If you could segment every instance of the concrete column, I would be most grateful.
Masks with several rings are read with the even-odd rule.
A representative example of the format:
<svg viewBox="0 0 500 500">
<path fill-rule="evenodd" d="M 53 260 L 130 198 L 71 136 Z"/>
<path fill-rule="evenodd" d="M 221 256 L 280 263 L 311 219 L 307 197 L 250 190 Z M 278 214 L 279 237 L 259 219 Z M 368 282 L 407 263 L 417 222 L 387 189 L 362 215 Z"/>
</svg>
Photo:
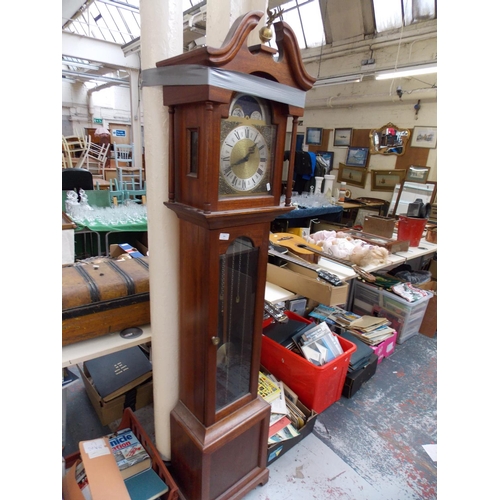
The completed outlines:
<svg viewBox="0 0 500 500">
<path fill-rule="evenodd" d="M 178 248 L 179 234 L 177 216 L 162 203 L 168 199 L 168 109 L 162 104 L 162 87 L 144 87 L 142 91 L 144 115 L 144 136 L 147 174 L 148 235 L 150 270 L 150 284 L 154 402 L 155 435 L 156 445 L 164 460 L 170 460 L 170 413 L 178 399 L 179 370 L 178 366 L 179 343 L 178 319 L 178 271 L 179 267 Z M 155 68 L 156 62 L 182 53 L 182 0 L 150 0 L 140 3 L 141 25 L 141 64 L 143 69 Z"/>
<path fill-rule="evenodd" d="M 217 0 L 217 2 L 213 2 L 209 0 L 207 3 L 207 24 L 206 45 L 213 47 L 220 47 L 234 21 L 241 15 L 254 10 L 259 10 L 266 12 L 268 4 L 268 0 Z M 265 23 L 267 16 L 266 14 L 249 36 L 248 40 L 249 46 L 261 43 L 258 35 L 258 31 Z"/>
</svg>

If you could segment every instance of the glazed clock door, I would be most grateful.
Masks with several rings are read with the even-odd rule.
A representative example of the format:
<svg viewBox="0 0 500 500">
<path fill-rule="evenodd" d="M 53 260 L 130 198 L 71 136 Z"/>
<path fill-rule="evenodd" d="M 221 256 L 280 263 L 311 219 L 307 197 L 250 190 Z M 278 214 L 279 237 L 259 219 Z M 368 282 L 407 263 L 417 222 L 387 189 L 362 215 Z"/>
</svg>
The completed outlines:
<svg viewBox="0 0 500 500">
<path fill-rule="evenodd" d="M 218 326 L 217 364 L 216 375 L 216 413 L 249 393 L 252 370 L 254 322 L 259 248 L 255 247 L 250 239 L 244 236 L 236 238 L 219 258 L 219 293 Z"/>
</svg>

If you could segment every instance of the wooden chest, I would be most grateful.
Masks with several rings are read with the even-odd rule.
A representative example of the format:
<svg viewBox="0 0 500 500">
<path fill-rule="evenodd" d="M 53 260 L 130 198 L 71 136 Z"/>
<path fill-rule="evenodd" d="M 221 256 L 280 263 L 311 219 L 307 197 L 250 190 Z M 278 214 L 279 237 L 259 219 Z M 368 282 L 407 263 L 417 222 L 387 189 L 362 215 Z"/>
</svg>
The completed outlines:
<svg viewBox="0 0 500 500">
<path fill-rule="evenodd" d="M 62 346 L 93 338 L 131 327 L 150 324 L 149 279 L 149 271 L 148 256 L 120 261 L 104 258 L 88 263 L 79 263 L 62 268 Z"/>
</svg>

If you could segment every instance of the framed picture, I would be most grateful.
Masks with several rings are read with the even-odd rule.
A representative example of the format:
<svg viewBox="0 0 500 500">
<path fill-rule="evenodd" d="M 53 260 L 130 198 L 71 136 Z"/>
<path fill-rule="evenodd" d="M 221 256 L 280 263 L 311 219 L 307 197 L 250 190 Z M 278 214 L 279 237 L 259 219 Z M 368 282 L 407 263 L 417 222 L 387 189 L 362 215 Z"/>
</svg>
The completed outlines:
<svg viewBox="0 0 500 500">
<path fill-rule="evenodd" d="M 426 183 L 430 171 L 430 167 L 424 166 L 413 166 L 413 165 L 408 168 L 405 180 L 420 183 Z"/>
<path fill-rule="evenodd" d="M 322 136 L 323 130 L 322 128 L 308 127 L 306 129 L 306 134 L 305 143 L 311 145 L 321 145 L 322 141 Z"/>
<path fill-rule="evenodd" d="M 406 169 L 398 169 L 396 170 L 371 170 L 371 190 L 376 191 L 393 192 L 396 185 L 400 185 L 405 178 L 406 174 Z"/>
<path fill-rule="evenodd" d="M 350 146 L 351 142 L 352 132 L 353 128 L 336 128 L 334 134 L 334 147 L 339 146 Z"/>
<path fill-rule="evenodd" d="M 333 167 L 333 162 L 334 154 L 333 152 L 325 151 L 318 151 L 316 154 L 316 159 L 317 163 L 320 162 L 325 169 L 325 172 L 328 173 Z"/>
<path fill-rule="evenodd" d="M 349 147 L 348 150 L 346 159 L 345 164 L 349 166 L 353 166 L 364 167 L 366 166 L 367 159 L 369 151 L 369 148 L 359 147 Z"/>
<path fill-rule="evenodd" d="M 347 184 L 364 188 L 365 187 L 367 171 L 364 167 L 353 167 L 339 162 L 339 175 L 338 179 L 341 183 L 343 180 Z"/>
<path fill-rule="evenodd" d="M 437 127 L 422 127 L 414 127 L 412 136 L 411 145 L 412 147 L 416 147 L 432 149 L 436 148 L 437 142 Z"/>
</svg>

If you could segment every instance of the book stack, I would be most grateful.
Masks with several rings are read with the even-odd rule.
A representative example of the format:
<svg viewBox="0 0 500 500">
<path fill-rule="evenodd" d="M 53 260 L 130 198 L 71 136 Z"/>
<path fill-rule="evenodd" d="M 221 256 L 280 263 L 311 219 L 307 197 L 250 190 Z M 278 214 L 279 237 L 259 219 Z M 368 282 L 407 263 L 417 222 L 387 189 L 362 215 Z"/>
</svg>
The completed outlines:
<svg viewBox="0 0 500 500">
<path fill-rule="evenodd" d="M 395 330 L 388 325 L 390 325 L 390 321 L 382 317 L 379 318 L 365 315 L 352 322 L 347 330 L 352 334 L 370 346 L 377 345 L 393 335 Z"/>
<path fill-rule="evenodd" d="M 323 321 L 318 324 L 311 323 L 307 327 L 303 329 L 292 338 L 306 359 L 317 366 L 321 366 L 333 360 L 344 352 L 335 334 L 334 335 L 326 323 Z"/>
<path fill-rule="evenodd" d="M 335 327 L 339 327 L 348 331 L 366 344 L 371 346 L 379 344 L 394 334 L 395 330 L 390 327 L 390 321 L 383 317 L 378 317 L 367 315 L 361 316 L 357 314 L 343 310 L 342 308 L 319 305 L 309 315 L 309 316 Z"/>
<path fill-rule="evenodd" d="M 265 374 L 260 371 L 260 377 L 264 380 L 266 385 L 274 386 L 279 388 L 279 395 L 275 397 L 271 403 L 271 411 L 268 441 L 268 445 L 294 438 L 299 435 L 299 430 L 305 425 L 307 418 L 305 414 L 301 411 L 293 401 L 293 395 L 297 401 L 297 396 L 279 380 L 271 374 Z"/>
<path fill-rule="evenodd" d="M 111 450 L 120 475 L 131 500 L 154 500 L 170 490 L 168 486 L 153 469 L 151 457 L 130 428 L 126 428 L 94 441 L 103 441 Z M 85 500 L 92 500 L 92 477 L 88 480 L 83 461 L 76 465 L 76 481 Z M 103 468 L 101 472 L 104 476 L 112 471 Z M 87 448 L 91 449 L 92 442 L 87 442 Z M 66 500 L 73 500 L 72 496 Z M 93 445 L 93 450 L 98 445 Z M 117 496 L 116 498 L 126 498 Z"/>
</svg>

